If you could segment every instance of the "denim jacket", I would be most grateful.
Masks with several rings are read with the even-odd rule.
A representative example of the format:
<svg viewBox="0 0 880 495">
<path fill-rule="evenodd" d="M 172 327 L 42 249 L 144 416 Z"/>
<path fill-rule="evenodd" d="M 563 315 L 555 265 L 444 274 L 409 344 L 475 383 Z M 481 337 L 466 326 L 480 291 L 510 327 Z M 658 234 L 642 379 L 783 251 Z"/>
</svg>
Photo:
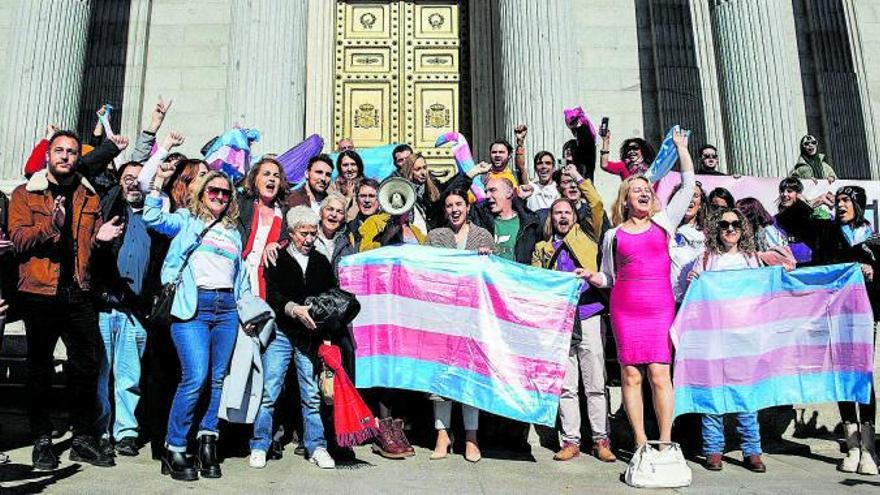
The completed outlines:
<svg viewBox="0 0 880 495">
<path fill-rule="evenodd" d="M 161 280 L 163 284 L 170 283 L 176 278 L 188 249 L 195 243 L 198 236 L 207 226 L 202 220 L 193 216 L 186 208 L 181 208 L 172 213 L 162 211 L 163 199 L 149 194 L 145 199 L 143 219 L 148 227 L 162 234 L 172 238 L 169 249 L 161 269 Z M 183 272 L 181 282 L 176 292 L 171 311 L 171 315 L 182 320 L 189 320 L 195 315 L 197 307 L 198 291 L 191 265 L 187 264 Z M 239 256 L 236 260 L 234 291 L 235 301 L 239 300 L 244 294 L 250 294 L 251 290 L 246 269 Z M 241 239 L 236 230 L 235 238 L 240 251 L 242 247 Z"/>
</svg>

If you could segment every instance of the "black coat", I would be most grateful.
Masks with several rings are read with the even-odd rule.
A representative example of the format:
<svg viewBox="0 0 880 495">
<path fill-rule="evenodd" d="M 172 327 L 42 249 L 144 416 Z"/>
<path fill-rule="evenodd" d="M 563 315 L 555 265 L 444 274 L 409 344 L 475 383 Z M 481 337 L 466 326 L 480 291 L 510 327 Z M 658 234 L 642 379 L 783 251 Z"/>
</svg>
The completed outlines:
<svg viewBox="0 0 880 495">
<path fill-rule="evenodd" d="M 92 259 L 92 292 L 95 296 L 97 309 L 102 310 L 117 309 L 130 311 L 141 318 L 150 312 L 154 296 L 161 290 L 160 272 L 170 241 L 167 237 L 151 229 L 147 229 L 150 240 L 150 254 L 144 277 L 142 289 L 139 295 L 132 292 L 127 282 L 119 273 L 117 262 L 118 255 L 124 240 L 124 233 L 109 243 L 103 243 L 100 248 L 95 250 Z M 117 215 L 127 227 L 128 223 L 128 210 L 122 189 L 118 184 L 105 191 L 100 203 L 102 219 L 105 223 Z"/>
<path fill-rule="evenodd" d="M 325 256 L 313 250 L 310 254 L 305 276 L 298 262 L 285 250 L 279 251 L 276 265 L 267 267 L 264 272 L 266 283 L 266 300 L 276 314 L 276 322 L 279 328 L 293 340 L 300 344 L 316 348 L 324 340 L 330 340 L 338 343 L 345 329 L 319 327 L 316 331 L 307 330 L 298 319 L 290 317 L 284 310 L 288 302 L 303 306 L 307 297 L 316 296 L 339 286 L 332 266 Z"/>
<path fill-rule="evenodd" d="M 416 197 L 417 206 L 422 212 L 425 218 L 428 231 L 442 226 L 446 224 L 443 198 L 447 192 L 456 189 L 468 190 L 472 181 L 464 174 L 460 172 L 445 183 L 441 184 L 432 177 L 428 179 L 432 181 L 439 191 L 439 195 L 437 201 L 431 201 L 429 196 L 427 187 L 425 187 L 422 195 Z"/>
<path fill-rule="evenodd" d="M 866 282 L 866 286 L 874 314 L 875 320 L 880 320 L 880 264 L 878 260 L 880 249 L 875 238 L 851 247 L 842 230 L 840 224 L 833 220 L 816 218 L 812 216 L 813 209 L 803 201 L 797 201 L 792 206 L 785 209 L 777 215 L 777 222 L 785 231 L 801 240 L 812 250 L 812 265 L 827 265 L 841 263 L 859 263 L 873 266 L 875 276 L 871 282 Z"/>
<path fill-rule="evenodd" d="M 526 207 L 523 201 L 518 198 L 513 198 L 513 208 L 520 220 L 520 226 L 515 245 L 515 257 L 517 262 L 530 265 L 535 246 L 542 238 L 542 229 L 537 215 Z M 494 236 L 495 217 L 489 208 L 487 201 L 483 201 L 471 207 L 470 214 L 471 220 L 474 224 L 487 230 Z"/>
</svg>

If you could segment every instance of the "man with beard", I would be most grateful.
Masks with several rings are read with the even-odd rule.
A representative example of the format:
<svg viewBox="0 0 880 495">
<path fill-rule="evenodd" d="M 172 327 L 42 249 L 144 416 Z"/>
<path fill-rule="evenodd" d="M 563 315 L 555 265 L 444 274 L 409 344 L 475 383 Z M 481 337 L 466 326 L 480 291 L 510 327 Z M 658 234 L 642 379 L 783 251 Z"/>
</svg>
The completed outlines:
<svg viewBox="0 0 880 495">
<path fill-rule="evenodd" d="M 591 220 L 594 212 L 590 209 L 592 204 L 601 204 L 601 197 L 591 181 L 583 177 L 575 164 L 568 164 L 562 169 L 553 173 L 554 182 L 558 184 L 559 197 L 567 199 L 575 208 L 579 224 L 582 231 L 590 235 L 597 232 L 601 234 L 611 226 L 605 214 L 601 212 L 602 221 L 595 224 Z M 550 214 L 549 207 L 536 211 L 540 225 L 544 226 Z"/>
<path fill-rule="evenodd" d="M 364 178 L 359 184 L 355 192 L 355 198 L 358 209 L 358 213 L 356 217 L 348 223 L 347 227 L 352 236 L 354 245 L 359 246 L 361 239 L 359 227 L 371 216 L 379 212 L 378 194 L 379 184 L 376 180 L 369 178 Z"/>
<path fill-rule="evenodd" d="M 106 467 L 115 465 L 114 459 L 100 451 L 94 436 L 97 375 L 101 345 L 97 317 L 90 292 L 92 286 L 90 264 L 93 247 L 102 246 L 122 234 L 124 226 L 118 217 L 104 223 L 99 216 L 99 199 L 92 185 L 75 170 L 81 151 L 81 140 L 71 131 L 59 131 L 49 140 L 47 156 L 48 168 L 33 175 L 28 182 L 15 188 L 10 205 L 9 228 L 16 252 L 20 260 L 18 287 L 27 337 L 27 355 L 30 429 L 36 441 L 32 453 L 33 467 L 37 470 L 52 470 L 58 467 L 59 459 L 53 448 L 51 436 L 53 428 L 49 415 L 55 346 L 59 337 L 64 341 L 68 355 L 66 369 L 70 391 L 70 419 L 73 429 L 70 460 Z"/>
<path fill-rule="evenodd" d="M 525 164 L 525 153 L 524 144 L 527 133 L 527 127 L 520 123 L 515 129 L 517 147 L 514 161 L 517 172 L 517 176 L 509 169 L 509 161 L 514 152 L 513 146 L 507 140 L 500 138 L 494 141 L 490 146 L 490 163 L 480 162 L 476 168 L 480 170 L 489 169 L 487 173 L 481 174 L 478 180 L 487 187 L 490 180 L 498 178 L 508 180 L 515 189 L 521 183 L 527 191 L 531 191 L 531 186 L 528 185 L 528 174 Z"/>
<path fill-rule="evenodd" d="M 698 154 L 699 158 L 699 168 L 697 173 L 703 175 L 708 175 L 725 176 L 726 174 L 718 170 L 719 160 L 717 148 L 713 145 L 707 144 L 701 147 Z"/>
<path fill-rule="evenodd" d="M 118 217 L 124 226 L 124 232 L 104 249 L 96 253 L 93 260 L 95 301 L 104 348 L 98 375 L 98 416 L 96 429 L 100 437 L 101 448 L 108 455 L 115 454 L 111 438 L 116 442 L 115 452 L 127 456 L 137 456 L 139 427 L 134 413 L 140 399 L 141 360 L 146 346 L 147 334 L 143 322 L 150 309 L 152 296 L 159 287 L 159 270 L 163 261 L 161 257 L 151 256 L 151 248 L 159 244 L 158 234 L 148 230 L 142 218 L 144 196 L 137 181 L 143 164 L 136 162 L 128 162 L 120 167 L 117 184 L 101 199 L 101 217 L 105 222 Z M 115 395 L 112 401 L 110 395 L 110 377 L 112 373 Z"/>
<path fill-rule="evenodd" d="M 317 213 L 320 211 L 320 207 L 327 195 L 327 190 L 331 182 L 331 178 L 333 170 L 333 163 L 329 156 L 324 154 L 321 154 L 310 159 L 308 165 L 306 176 L 306 183 L 301 187 L 291 192 L 287 197 L 287 207 L 292 208 L 299 206 L 308 206 Z"/>
<path fill-rule="evenodd" d="M 562 449 L 554 456 L 554 460 L 567 461 L 579 456 L 581 447 L 581 421 L 578 388 L 579 378 L 583 383 L 587 402 L 594 455 L 603 462 L 613 462 L 616 458 L 609 447 L 609 426 L 605 388 L 604 337 L 600 314 L 605 310 L 596 288 L 585 285 L 580 296 L 577 317 L 574 326 L 566 371 L 560 398 L 559 411 L 563 442 Z M 544 240 L 536 245 L 531 265 L 559 271 L 572 272 L 578 269 L 597 270 L 601 227 L 604 212 L 601 198 L 589 182 L 581 178 L 580 183 L 589 185 L 588 208 L 590 216 L 584 220 L 591 228 L 585 232 L 578 221 L 578 212 L 567 198 L 559 198 L 551 204 L 549 216 L 544 225 Z M 566 167 L 568 173 L 579 175 L 573 164 Z"/>
</svg>

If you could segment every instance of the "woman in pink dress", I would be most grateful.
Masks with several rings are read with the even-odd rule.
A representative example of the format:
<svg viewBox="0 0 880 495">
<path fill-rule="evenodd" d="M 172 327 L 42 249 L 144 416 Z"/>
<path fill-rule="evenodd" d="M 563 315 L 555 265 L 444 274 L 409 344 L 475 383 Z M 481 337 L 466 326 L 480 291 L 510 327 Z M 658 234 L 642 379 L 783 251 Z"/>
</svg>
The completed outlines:
<svg viewBox="0 0 880 495">
<path fill-rule="evenodd" d="M 654 406 L 660 429 L 660 441 L 670 441 L 673 415 L 673 394 L 670 370 L 672 349 L 669 332 L 676 311 L 670 278 L 671 262 L 669 251 L 676 229 L 688 208 L 695 185 L 692 160 L 687 148 L 688 138 L 678 131 L 673 137 L 679 156 L 683 185 L 663 211 L 650 182 L 643 175 L 634 175 L 622 181 L 612 213 L 615 228 L 608 231 L 602 245 L 603 258 L 601 271 L 596 273 L 580 272 L 582 276 L 597 287 L 611 287 L 610 312 L 622 373 L 622 388 L 623 402 L 635 436 L 636 447 L 640 447 L 647 442 L 643 420 L 642 379 L 646 370 L 653 392 Z"/>
</svg>

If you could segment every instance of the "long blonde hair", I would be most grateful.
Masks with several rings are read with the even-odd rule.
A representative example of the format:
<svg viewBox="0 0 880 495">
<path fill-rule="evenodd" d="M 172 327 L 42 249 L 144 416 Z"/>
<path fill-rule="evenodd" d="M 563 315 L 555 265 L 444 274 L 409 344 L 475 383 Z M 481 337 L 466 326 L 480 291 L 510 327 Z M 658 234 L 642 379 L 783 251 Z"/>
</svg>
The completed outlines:
<svg viewBox="0 0 880 495">
<path fill-rule="evenodd" d="M 642 181 L 647 184 L 649 190 L 651 195 L 651 206 L 649 216 L 652 216 L 660 210 L 660 205 L 652 184 L 644 175 L 638 174 L 629 177 L 621 182 L 616 199 L 612 206 L 612 222 L 616 227 L 626 221 L 629 217 L 628 204 L 628 196 L 633 183 L 638 180 Z"/>
<path fill-rule="evenodd" d="M 406 158 L 401 166 L 400 172 L 403 177 L 412 182 L 413 171 L 416 161 L 420 159 L 426 162 L 427 167 L 427 162 L 424 156 L 420 153 L 415 153 Z M 428 194 L 428 199 L 433 202 L 440 199 L 440 192 L 431 177 L 429 171 L 425 185 L 425 189 Z"/>
<path fill-rule="evenodd" d="M 234 185 L 230 177 L 224 173 L 216 170 L 212 170 L 207 173 L 194 184 L 187 208 L 192 214 L 204 222 L 208 223 L 212 222 L 215 218 L 205 203 L 203 199 L 206 187 L 209 182 L 216 178 L 224 179 L 227 183 L 231 193 L 227 207 L 223 214 L 222 222 L 225 227 L 230 228 L 235 228 L 239 217 L 239 209 Z"/>
</svg>

